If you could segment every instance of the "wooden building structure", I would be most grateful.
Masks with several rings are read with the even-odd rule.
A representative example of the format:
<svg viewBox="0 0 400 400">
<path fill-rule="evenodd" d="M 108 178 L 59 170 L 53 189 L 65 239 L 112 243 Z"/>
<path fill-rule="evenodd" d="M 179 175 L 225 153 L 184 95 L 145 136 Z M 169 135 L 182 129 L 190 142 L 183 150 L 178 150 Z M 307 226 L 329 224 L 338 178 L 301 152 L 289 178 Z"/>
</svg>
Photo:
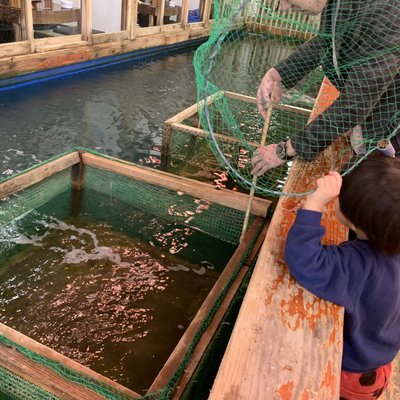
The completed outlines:
<svg viewBox="0 0 400 400">
<path fill-rule="evenodd" d="M 190 0 L 113 0 L 122 8 L 118 23 L 119 29 L 109 32 L 99 30 L 94 23 L 94 12 L 103 6 L 103 12 L 111 6 L 105 0 L 74 0 L 74 8 L 62 8 L 61 0 L 0 0 L 0 80 L 12 77 L 69 65 L 78 64 L 108 57 L 122 55 L 143 49 L 169 45 L 207 37 L 211 29 L 214 15 L 213 0 L 198 0 L 198 9 L 190 10 Z M 310 32 L 301 32 L 296 24 L 281 26 L 277 20 L 270 21 L 268 16 L 280 15 L 278 0 L 249 0 L 246 7 L 237 21 L 238 26 L 257 31 L 263 31 L 273 34 L 304 38 L 310 37 Z M 319 19 L 315 17 L 305 17 L 293 11 L 293 21 L 312 18 L 306 22 L 319 26 Z M 3 26 L 9 26 L 9 36 L 2 39 L 1 35 Z M 190 18 L 192 10 L 198 12 L 196 19 Z M 148 19 L 144 27 L 141 20 L 144 17 Z M 263 13 L 266 8 L 272 9 L 271 13 Z M 224 2 L 220 10 L 224 11 Z"/>
</svg>

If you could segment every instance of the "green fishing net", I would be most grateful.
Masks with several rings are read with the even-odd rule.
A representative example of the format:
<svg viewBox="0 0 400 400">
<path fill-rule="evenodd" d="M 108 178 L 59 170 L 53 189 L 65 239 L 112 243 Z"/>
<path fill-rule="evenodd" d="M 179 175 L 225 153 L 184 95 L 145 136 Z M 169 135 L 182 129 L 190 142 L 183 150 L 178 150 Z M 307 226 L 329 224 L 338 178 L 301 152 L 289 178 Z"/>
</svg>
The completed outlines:
<svg viewBox="0 0 400 400">
<path fill-rule="evenodd" d="M 400 87 L 399 73 L 400 63 L 400 2 L 396 0 L 328 0 L 320 15 L 310 15 L 299 9 L 284 10 L 277 0 L 233 0 L 228 2 L 215 0 L 215 18 L 209 38 L 196 52 L 194 61 L 198 95 L 198 106 L 201 128 L 207 132 L 207 140 L 219 162 L 238 183 L 248 189 L 253 187 L 258 194 L 271 195 L 301 195 L 301 189 L 285 182 L 294 160 L 286 160 L 281 166 L 271 169 L 254 181 L 250 162 L 266 131 L 266 145 L 283 141 L 290 138 L 300 160 L 307 162 L 326 163 L 320 153 L 331 151 L 331 159 L 328 167 L 346 173 L 379 147 L 390 146 L 389 138 L 396 148 L 400 117 L 398 110 Z M 279 103 L 271 102 L 272 115 L 266 123 L 257 108 L 256 93 L 265 73 L 273 66 L 278 72 L 282 81 L 274 91 L 281 89 L 282 97 Z M 339 92 L 338 98 L 323 112 L 310 122 L 310 111 L 324 101 L 322 92 L 316 102 L 324 78 L 329 80 Z M 332 149 L 339 137 L 342 145 Z M 320 0 L 304 2 L 320 4 Z"/>
</svg>

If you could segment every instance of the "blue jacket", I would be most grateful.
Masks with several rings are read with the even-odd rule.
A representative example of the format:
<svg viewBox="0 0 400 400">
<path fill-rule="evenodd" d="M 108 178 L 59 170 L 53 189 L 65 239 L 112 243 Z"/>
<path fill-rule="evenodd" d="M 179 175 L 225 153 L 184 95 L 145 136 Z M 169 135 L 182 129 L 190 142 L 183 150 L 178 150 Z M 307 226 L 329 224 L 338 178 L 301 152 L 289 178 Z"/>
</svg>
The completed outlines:
<svg viewBox="0 0 400 400">
<path fill-rule="evenodd" d="M 321 225 L 321 213 L 307 210 L 299 210 L 294 224 L 290 230 L 286 242 L 285 255 L 286 261 L 292 274 L 302 286 L 317 296 L 345 307 L 344 332 L 344 342 L 342 368 L 347 371 L 356 372 L 367 372 L 392 361 L 400 349 L 400 255 L 392 256 L 385 256 L 374 250 L 366 240 L 347 241 L 338 246 L 321 244 L 321 240 L 326 230 Z"/>
</svg>

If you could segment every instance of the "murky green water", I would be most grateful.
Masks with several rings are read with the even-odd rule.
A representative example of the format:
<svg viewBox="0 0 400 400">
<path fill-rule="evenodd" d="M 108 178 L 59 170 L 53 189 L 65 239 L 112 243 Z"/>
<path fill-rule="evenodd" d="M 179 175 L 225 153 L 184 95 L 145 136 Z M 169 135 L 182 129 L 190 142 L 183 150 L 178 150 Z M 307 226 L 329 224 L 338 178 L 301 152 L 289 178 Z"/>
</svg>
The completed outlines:
<svg viewBox="0 0 400 400">
<path fill-rule="evenodd" d="M 13 328 L 106 376 L 140 393 L 146 391 L 169 356 L 212 287 L 234 250 L 234 246 L 224 243 L 205 234 L 149 215 L 142 210 L 136 210 L 114 199 L 88 192 L 85 196 L 85 202 L 79 210 L 71 206 L 68 192 L 2 229 L 0 237 L 0 293 L 0 321 Z"/>
</svg>

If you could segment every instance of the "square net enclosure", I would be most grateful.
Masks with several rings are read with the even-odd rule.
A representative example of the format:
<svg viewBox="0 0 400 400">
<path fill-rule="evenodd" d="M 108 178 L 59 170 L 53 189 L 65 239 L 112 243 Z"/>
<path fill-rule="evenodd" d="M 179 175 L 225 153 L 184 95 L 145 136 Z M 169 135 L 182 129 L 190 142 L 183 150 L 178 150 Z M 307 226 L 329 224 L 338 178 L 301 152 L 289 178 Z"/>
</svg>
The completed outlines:
<svg viewBox="0 0 400 400">
<path fill-rule="evenodd" d="M 249 196 L 170 174 L 149 169 L 83 149 L 74 149 L 0 183 L 0 283 L 2 295 L 0 305 L 0 395 L 8 399 L 158 399 L 181 398 L 224 316 L 252 264 L 262 240 L 260 232 L 265 231 L 265 217 L 270 201 L 259 198 L 252 199 L 250 226 L 244 238 L 240 238 Z"/>
</svg>

